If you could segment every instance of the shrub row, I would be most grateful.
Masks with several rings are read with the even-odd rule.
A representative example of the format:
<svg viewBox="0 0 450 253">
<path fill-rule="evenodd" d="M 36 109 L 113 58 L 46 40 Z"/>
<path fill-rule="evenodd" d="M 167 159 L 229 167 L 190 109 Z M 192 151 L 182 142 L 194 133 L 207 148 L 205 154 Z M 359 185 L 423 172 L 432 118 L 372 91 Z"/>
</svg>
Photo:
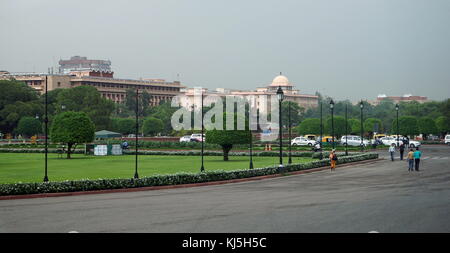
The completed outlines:
<svg viewBox="0 0 450 253">
<path fill-rule="evenodd" d="M 201 155 L 201 151 L 195 150 L 180 151 L 148 150 L 139 150 L 138 153 L 140 155 L 170 155 L 193 156 L 197 156 Z M 22 149 L 24 148 L 16 149 L 11 149 L 1 148 L 0 153 L 44 153 L 46 149 Z M 278 156 L 279 154 L 278 152 L 268 151 L 261 152 L 254 152 L 253 155 L 256 156 Z M 315 152 L 292 152 L 292 157 L 311 157 Z M 204 151 L 204 156 L 221 156 L 224 154 L 220 151 Z M 229 155 L 232 156 L 247 156 L 250 154 L 247 152 L 230 152 Z M 124 150 L 123 153 L 133 155 L 135 154 L 135 150 Z M 78 149 L 71 153 L 80 154 L 84 154 L 84 149 Z M 48 149 L 48 153 L 57 153 L 57 149 Z M 288 152 L 284 152 L 282 156 L 288 156 Z"/>
<path fill-rule="evenodd" d="M 46 149 L 42 148 L 0 148 L 0 153 L 44 153 Z M 76 149 L 71 152 L 71 154 L 84 154 L 84 149 Z M 48 151 L 48 153 L 57 153 L 58 151 L 58 150 L 53 148 L 49 148 Z"/>
<path fill-rule="evenodd" d="M 225 171 L 215 171 L 200 173 L 181 173 L 169 175 L 159 175 L 137 179 L 106 179 L 66 181 L 59 182 L 33 183 L 0 184 L 0 196 L 45 193 L 85 191 L 131 188 L 142 187 L 198 183 L 236 179 L 276 174 L 280 172 L 277 167 L 266 167 L 264 168 L 259 168 L 243 170 Z M 286 165 L 284 172 L 289 172 L 298 171 L 327 166 L 331 163 L 329 159 L 322 160 L 305 163 Z M 346 163 L 378 158 L 378 154 L 372 153 L 361 154 L 343 157 L 339 158 L 338 164 Z"/>
</svg>

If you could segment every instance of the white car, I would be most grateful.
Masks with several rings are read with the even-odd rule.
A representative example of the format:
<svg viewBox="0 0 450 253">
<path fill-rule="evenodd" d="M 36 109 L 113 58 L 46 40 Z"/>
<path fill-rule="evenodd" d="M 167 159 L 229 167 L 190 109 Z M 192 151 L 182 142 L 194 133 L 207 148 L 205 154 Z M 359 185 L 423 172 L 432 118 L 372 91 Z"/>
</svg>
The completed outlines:
<svg viewBox="0 0 450 253">
<path fill-rule="evenodd" d="M 347 142 L 348 147 L 349 146 L 361 146 L 361 138 L 360 136 L 348 135 L 349 136 L 343 136 L 341 138 L 340 143 L 345 146 Z M 363 146 L 367 146 L 369 145 L 369 141 L 365 139 L 364 138 L 362 144 Z M 346 138 L 346 137 L 347 137 L 347 141 Z"/>
<path fill-rule="evenodd" d="M 315 140 L 311 140 L 304 137 L 297 137 L 293 139 L 292 138 L 291 145 L 296 146 L 313 146 L 316 142 Z"/>
<path fill-rule="evenodd" d="M 389 146 L 393 144 L 393 143 L 397 146 L 397 138 L 395 137 L 384 137 L 380 139 L 384 145 L 388 145 Z M 421 143 L 417 141 L 409 140 L 409 144 L 408 146 L 412 148 L 421 146 Z M 399 137 L 399 142 L 398 144 L 401 144 L 407 141 L 408 140 L 404 137 Z"/>
<path fill-rule="evenodd" d="M 197 142 L 201 142 L 205 140 L 205 136 L 204 134 L 202 139 L 202 134 L 193 134 L 190 136 L 191 140 L 192 141 Z"/>
<path fill-rule="evenodd" d="M 182 136 L 179 140 L 180 144 L 182 142 L 191 142 L 191 136 L 189 135 L 185 136 Z"/>
<path fill-rule="evenodd" d="M 444 143 L 450 145 L 450 134 L 449 134 L 445 136 Z"/>
</svg>

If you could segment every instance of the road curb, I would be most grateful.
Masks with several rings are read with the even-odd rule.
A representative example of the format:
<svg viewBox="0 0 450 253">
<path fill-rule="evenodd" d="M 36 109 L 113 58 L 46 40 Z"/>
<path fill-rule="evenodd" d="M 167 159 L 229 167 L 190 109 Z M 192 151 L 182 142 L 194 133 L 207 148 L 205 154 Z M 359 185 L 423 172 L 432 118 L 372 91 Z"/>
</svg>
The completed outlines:
<svg viewBox="0 0 450 253">
<path fill-rule="evenodd" d="M 305 174 L 309 173 L 322 171 L 331 169 L 328 166 L 327 166 L 299 171 L 283 173 L 284 174 L 277 174 L 253 177 L 247 178 L 237 179 L 218 181 L 199 183 L 187 184 L 173 185 L 159 186 L 153 186 L 133 188 L 113 189 L 104 190 L 86 191 L 71 192 L 51 193 L 34 194 L 18 195 L 14 195 L 0 196 L 0 200 L 9 200 L 24 199 L 43 198 L 54 197 L 75 196 L 84 195 L 101 194 L 114 193 L 131 192 L 148 191 L 169 189 L 188 188 L 206 186 L 218 185 L 244 182 L 255 181 L 286 176 Z M 342 168 L 350 167 L 350 165 L 356 165 L 373 163 L 384 160 L 381 158 L 376 158 L 378 159 L 373 159 L 343 164 L 337 167 L 337 169 Z"/>
</svg>

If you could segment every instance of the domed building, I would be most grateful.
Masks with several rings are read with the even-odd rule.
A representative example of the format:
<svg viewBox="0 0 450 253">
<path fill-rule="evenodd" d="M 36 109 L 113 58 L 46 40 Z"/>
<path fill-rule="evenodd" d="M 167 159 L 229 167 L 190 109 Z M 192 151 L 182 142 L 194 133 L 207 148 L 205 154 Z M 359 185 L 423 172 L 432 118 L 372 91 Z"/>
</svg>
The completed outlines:
<svg viewBox="0 0 450 253">
<path fill-rule="evenodd" d="M 305 94 L 300 94 L 299 90 L 295 88 L 294 84 L 291 83 L 288 78 L 280 73 L 280 74 L 273 79 L 271 83 L 264 87 L 257 88 L 255 91 L 233 91 L 229 93 L 236 95 L 243 95 L 241 96 L 249 95 L 253 95 L 257 96 L 257 101 L 262 96 L 275 95 L 277 90 L 280 86 L 284 93 L 284 101 L 290 101 L 297 104 L 305 109 L 314 108 L 318 106 L 318 96 Z M 260 102 L 257 102 L 257 107 L 260 108 Z M 266 108 L 270 111 L 270 106 Z"/>
<path fill-rule="evenodd" d="M 271 112 L 270 103 L 267 98 L 271 96 L 276 96 L 276 92 L 279 87 L 284 91 L 284 101 L 291 101 L 306 109 L 313 108 L 318 106 L 318 96 L 305 94 L 300 94 L 300 91 L 290 82 L 288 78 L 280 73 L 280 75 L 276 76 L 270 84 L 252 91 L 238 90 L 233 90 L 222 88 L 218 88 L 214 91 L 208 91 L 207 89 L 203 88 L 204 95 L 217 95 L 222 97 L 231 96 L 253 96 L 256 98 L 254 102 L 256 103 L 250 106 L 255 106 L 263 113 Z M 192 104 L 194 104 L 194 88 L 185 89 L 185 94 L 187 98 L 183 106 L 190 108 Z M 264 102 L 267 103 L 267 107 L 262 106 Z"/>
</svg>

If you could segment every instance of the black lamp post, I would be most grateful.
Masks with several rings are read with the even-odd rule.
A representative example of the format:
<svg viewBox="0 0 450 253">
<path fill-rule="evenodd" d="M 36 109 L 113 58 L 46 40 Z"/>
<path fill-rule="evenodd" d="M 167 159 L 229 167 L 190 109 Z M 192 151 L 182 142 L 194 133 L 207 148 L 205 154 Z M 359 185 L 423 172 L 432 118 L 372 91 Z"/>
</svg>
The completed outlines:
<svg viewBox="0 0 450 253">
<path fill-rule="evenodd" d="M 48 96 L 47 84 L 48 78 L 46 75 L 45 86 L 45 116 L 44 120 L 45 128 L 45 175 L 43 180 L 44 182 L 48 182 L 49 181 L 48 176 Z"/>
<path fill-rule="evenodd" d="M 280 86 L 279 86 L 276 93 L 279 103 L 279 125 L 280 145 L 280 149 L 279 154 L 280 166 L 279 164 L 280 171 L 282 170 L 284 166 L 283 167 L 282 150 L 282 109 L 281 111 L 282 102 L 284 98 L 284 93 Z"/>
<path fill-rule="evenodd" d="M 253 164 L 252 153 L 252 141 L 253 135 L 252 137 L 252 132 L 250 129 L 250 161 L 249 168 L 252 169 L 254 168 Z"/>
<path fill-rule="evenodd" d="M 348 153 L 348 114 L 347 116 L 348 108 L 348 104 L 346 104 L 345 109 L 345 154 L 347 157 Z"/>
<path fill-rule="evenodd" d="M 322 107 L 323 103 L 321 101 L 320 104 L 320 141 L 319 139 L 320 147 L 320 155 L 319 157 L 321 161 L 323 158 L 323 150 L 322 146 L 323 130 L 323 124 L 322 120 L 323 118 L 322 111 Z"/>
<path fill-rule="evenodd" d="M 396 126 L 397 130 L 396 128 L 397 132 L 397 148 L 399 145 L 399 104 L 396 104 L 395 108 L 396 110 L 396 116 L 397 128 Z"/>
<path fill-rule="evenodd" d="M 203 90 L 202 88 L 201 97 L 201 132 L 201 172 L 204 172 L 205 168 L 204 170 L 204 128 L 203 111 L 203 107 L 204 103 L 203 99 Z"/>
<path fill-rule="evenodd" d="M 288 164 L 291 164 L 292 162 L 291 151 L 292 153 L 291 147 L 292 149 L 291 140 L 291 126 L 292 128 L 291 121 L 291 103 L 292 102 L 288 101 L 288 119 L 289 135 L 289 155 Z"/>
<path fill-rule="evenodd" d="M 361 152 L 365 151 L 364 150 L 363 133 L 364 133 L 363 124 L 363 111 L 364 105 L 362 100 L 361 99 L 360 105 L 360 109 L 361 123 L 360 121 L 361 125 L 361 145 L 360 143 L 361 148 Z"/>
<path fill-rule="evenodd" d="M 139 91 L 140 90 L 136 89 L 136 96 L 135 105 L 136 103 L 135 110 L 136 123 L 135 136 L 135 171 L 134 178 L 137 179 L 139 178 L 138 171 L 138 131 L 139 127 L 138 118 L 138 109 L 139 111 L 138 102 Z"/>
<path fill-rule="evenodd" d="M 333 150 L 335 148 L 334 131 L 334 102 L 331 98 L 330 104 L 331 116 L 332 132 L 332 146 Z"/>
</svg>

